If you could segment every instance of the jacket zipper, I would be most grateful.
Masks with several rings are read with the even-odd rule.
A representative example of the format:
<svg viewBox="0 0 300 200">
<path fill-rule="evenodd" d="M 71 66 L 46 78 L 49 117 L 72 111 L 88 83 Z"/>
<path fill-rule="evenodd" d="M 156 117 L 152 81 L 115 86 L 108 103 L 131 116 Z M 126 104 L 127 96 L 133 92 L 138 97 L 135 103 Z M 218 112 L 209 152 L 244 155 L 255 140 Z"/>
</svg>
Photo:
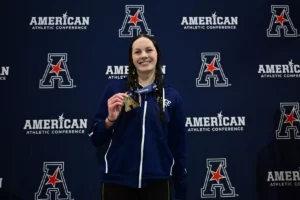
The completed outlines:
<svg viewBox="0 0 300 200">
<path fill-rule="evenodd" d="M 139 181 L 138 188 L 141 188 L 142 186 L 142 177 L 143 165 L 143 161 L 144 147 L 145 133 L 145 129 L 146 113 L 147 108 L 146 93 L 145 95 L 145 100 L 144 107 L 143 118 L 142 129 L 142 133 L 141 150 L 140 166 L 139 173 Z"/>
</svg>

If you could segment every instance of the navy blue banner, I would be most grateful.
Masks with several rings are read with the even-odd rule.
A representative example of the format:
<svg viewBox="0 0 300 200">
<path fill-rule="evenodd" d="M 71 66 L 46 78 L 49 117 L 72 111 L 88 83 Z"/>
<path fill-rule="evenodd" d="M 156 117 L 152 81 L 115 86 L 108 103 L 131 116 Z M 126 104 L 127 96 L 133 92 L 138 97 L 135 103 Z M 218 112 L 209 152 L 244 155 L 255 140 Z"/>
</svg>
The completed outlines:
<svg viewBox="0 0 300 200">
<path fill-rule="evenodd" d="M 194 1 L 190 0 L 173 2 L 155 1 L 39 1 L 34 0 L 2 4 L 1 21 L 1 33 L 0 86 L 1 91 L 0 178 L 0 199 L 49 200 L 74 200 L 101 199 L 101 177 L 99 161 L 96 156 L 108 148 L 94 149 L 87 131 L 99 106 L 99 101 L 105 86 L 110 80 L 126 78 L 128 73 L 128 51 L 132 38 L 141 33 L 155 36 L 162 53 L 162 69 L 165 81 L 177 89 L 183 98 L 186 116 L 185 124 L 188 137 L 188 200 L 209 199 L 276 200 L 294 200 L 300 197 L 300 122 L 299 103 L 300 59 L 299 55 L 300 33 L 299 3 L 295 0 L 243 1 Z"/>
</svg>

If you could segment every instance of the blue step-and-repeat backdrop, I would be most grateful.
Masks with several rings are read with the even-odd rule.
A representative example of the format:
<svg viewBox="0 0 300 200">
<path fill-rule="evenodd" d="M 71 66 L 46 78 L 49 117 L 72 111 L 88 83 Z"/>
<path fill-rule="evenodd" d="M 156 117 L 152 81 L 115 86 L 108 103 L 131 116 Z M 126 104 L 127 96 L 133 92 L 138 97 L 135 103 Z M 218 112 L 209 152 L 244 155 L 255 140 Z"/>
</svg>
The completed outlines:
<svg viewBox="0 0 300 200">
<path fill-rule="evenodd" d="M 0 86 L 1 90 L 0 135 L 0 200 L 101 200 L 101 176 L 98 155 L 103 149 L 96 149 L 92 144 L 87 132 L 99 106 L 99 101 L 105 85 L 112 79 L 121 79 L 127 76 L 128 49 L 133 37 L 140 33 L 154 35 L 161 49 L 164 79 L 179 91 L 184 100 L 189 148 L 188 171 L 188 200 L 210 199 L 257 200 L 300 200 L 300 114 L 299 110 L 300 96 L 300 29 L 299 2 L 295 0 L 240 1 L 236 0 L 200 0 L 170 1 L 152 0 L 104 1 L 39 1 L 1 2 L 1 27 Z"/>
</svg>

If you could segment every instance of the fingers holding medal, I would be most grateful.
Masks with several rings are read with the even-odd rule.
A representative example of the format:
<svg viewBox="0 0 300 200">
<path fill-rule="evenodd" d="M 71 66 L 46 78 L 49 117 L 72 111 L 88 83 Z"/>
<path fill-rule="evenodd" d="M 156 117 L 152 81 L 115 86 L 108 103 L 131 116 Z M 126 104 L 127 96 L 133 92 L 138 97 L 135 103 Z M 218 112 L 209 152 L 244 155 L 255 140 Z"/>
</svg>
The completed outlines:
<svg viewBox="0 0 300 200">
<path fill-rule="evenodd" d="M 118 117 L 120 113 L 122 108 L 124 105 L 124 97 L 125 99 L 128 95 L 124 93 L 118 93 L 109 98 L 107 102 L 108 108 L 109 119 L 112 121 L 115 121 Z"/>
</svg>

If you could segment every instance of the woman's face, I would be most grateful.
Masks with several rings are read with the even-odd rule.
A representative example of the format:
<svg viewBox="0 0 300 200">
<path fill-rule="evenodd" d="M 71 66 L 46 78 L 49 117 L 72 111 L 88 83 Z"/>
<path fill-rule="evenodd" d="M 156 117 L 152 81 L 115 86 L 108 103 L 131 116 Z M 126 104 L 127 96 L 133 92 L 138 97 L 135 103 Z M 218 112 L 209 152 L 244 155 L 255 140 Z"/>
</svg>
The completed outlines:
<svg viewBox="0 0 300 200">
<path fill-rule="evenodd" d="M 156 49 L 153 44 L 151 40 L 147 38 L 143 37 L 141 37 L 134 42 L 132 46 L 132 56 L 133 62 L 136 68 L 137 72 L 141 72 L 140 73 L 155 71 L 155 69 L 157 61 L 157 53 Z"/>
</svg>

